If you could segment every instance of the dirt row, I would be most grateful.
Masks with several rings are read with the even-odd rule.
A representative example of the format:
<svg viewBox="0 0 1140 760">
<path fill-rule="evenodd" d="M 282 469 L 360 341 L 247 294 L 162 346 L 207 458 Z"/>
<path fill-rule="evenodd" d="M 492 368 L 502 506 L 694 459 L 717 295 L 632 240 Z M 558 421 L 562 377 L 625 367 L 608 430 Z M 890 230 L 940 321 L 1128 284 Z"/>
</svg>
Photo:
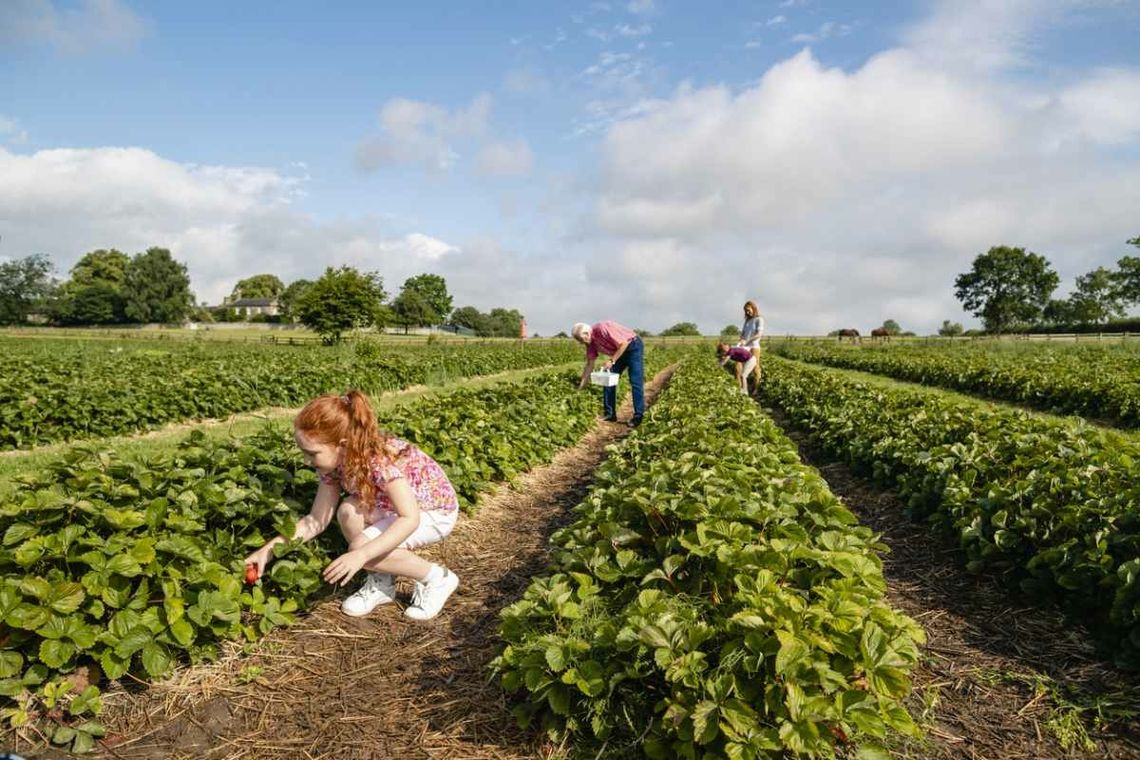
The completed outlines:
<svg viewBox="0 0 1140 760">
<path fill-rule="evenodd" d="M 111 733 L 102 745 L 104 758 L 402 758 L 464 759 L 548 757 L 554 750 L 541 738 L 518 728 L 500 689 L 491 680 L 487 665 L 497 652 L 499 610 L 521 597 L 532 577 L 547 567 L 549 534 L 567 522 L 570 509 L 582 499 L 609 445 L 629 434 L 626 425 L 599 423 L 578 445 L 482 500 L 477 515 L 463 518 L 450 538 L 425 553 L 455 570 L 462 583 L 439 618 L 424 624 L 407 620 L 396 606 L 381 607 L 365 618 L 348 618 L 338 611 L 342 593 L 321 603 L 295 627 L 270 634 L 248 655 L 235 647 L 217 663 L 185 669 L 167 682 L 106 695 L 103 719 Z M 646 388 L 651 403 L 667 382 L 670 372 L 662 372 Z M 400 586 L 401 608 L 411 588 Z"/>
</svg>

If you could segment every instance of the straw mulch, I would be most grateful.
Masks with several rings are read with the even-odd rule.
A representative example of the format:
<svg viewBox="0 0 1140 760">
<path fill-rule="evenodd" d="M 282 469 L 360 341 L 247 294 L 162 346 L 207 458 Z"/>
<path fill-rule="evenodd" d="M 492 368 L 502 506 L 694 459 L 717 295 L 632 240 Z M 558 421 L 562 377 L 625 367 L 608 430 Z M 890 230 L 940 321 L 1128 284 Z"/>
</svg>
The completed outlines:
<svg viewBox="0 0 1140 760">
<path fill-rule="evenodd" d="M 235 647 L 217 663 L 185 669 L 167 682 L 108 695 L 104 719 L 112 734 L 101 744 L 105 758 L 342 758 L 459 759 L 548 757 L 555 751 L 543 737 L 518 729 L 504 694 L 491 679 L 487 664 L 497 653 L 498 611 L 522 596 L 531 578 L 547 567 L 549 534 L 568 521 L 569 510 L 582 499 L 607 447 L 629 433 L 627 426 L 599 423 L 577 446 L 560 453 L 550 465 L 540 467 L 483 499 L 476 516 L 464 516 L 450 538 L 425 553 L 456 571 L 462 584 L 439 617 L 425 624 L 407 620 L 396 606 L 382 606 L 365 618 L 347 618 L 338 609 L 344 591 L 323 602 L 294 627 L 270 634 L 246 657 Z M 647 385 L 650 402 L 668 382 L 668 369 Z M 401 608 L 409 598 L 410 586 L 400 585 Z M 628 407 L 618 417 L 629 417 Z"/>
<path fill-rule="evenodd" d="M 817 467 L 836 495 L 891 548 L 883 558 L 889 603 L 919 621 L 928 638 L 921 665 L 913 674 L 914 692 L 907 707 L 928 733 L 924 741 L 899 742 L 891 749 L 894 757 L 985 760 L 1042 760 L 1054 758 L 1140 758 L 1140 728 L 1134 718 L 1112 719 L 1110 702 L 1140 713 L 1140 675 L 1120 672 L 1095 654 L 1089 633 L 1054 611 L 1030 607 L 996 581 L 968 574 L 958 548 L 903 515 L 905 506 L 893 492 L 881 490 L 854 475 L 846 465 L 830 461 L 806 444 L 806 435 L 788 426 L 790 421 L 776 410 L 767 410 L 800 446 L 802 460 Z M 1093 709 L 1074 712 L 1063 703 L 1090 705 L 1098 699 L 1107 707 L 1105 724 L 1097 727 Z M 1078 740 L 1080 723 L 1088 733 L 1088 745 L 1063 747 L 1057 733 Z M 1035 688 L 1036 683 L 1049 683 L 1051 688 Z"/>
</svg>

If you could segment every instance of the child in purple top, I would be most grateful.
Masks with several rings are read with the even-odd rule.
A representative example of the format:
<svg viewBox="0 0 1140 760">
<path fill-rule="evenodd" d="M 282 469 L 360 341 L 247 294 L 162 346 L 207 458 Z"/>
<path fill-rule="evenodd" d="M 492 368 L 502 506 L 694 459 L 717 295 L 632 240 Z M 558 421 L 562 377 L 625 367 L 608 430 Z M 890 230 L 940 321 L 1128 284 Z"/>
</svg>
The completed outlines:
<svg viewBox="0 0 1140 760">
<path fill-rule="evenodd" d="M 720 366 L 724 367 L 729 361 L 733 361 L 737 380 L 741 387 L 742 392 L 748 393 L 747 379 L 756 362 L 756 358 L 748 348 L 738 346 L 730 348 L 727 343 L 722 342 L 717 345 L 716 353 L 720 361 Z"/>
</svg>

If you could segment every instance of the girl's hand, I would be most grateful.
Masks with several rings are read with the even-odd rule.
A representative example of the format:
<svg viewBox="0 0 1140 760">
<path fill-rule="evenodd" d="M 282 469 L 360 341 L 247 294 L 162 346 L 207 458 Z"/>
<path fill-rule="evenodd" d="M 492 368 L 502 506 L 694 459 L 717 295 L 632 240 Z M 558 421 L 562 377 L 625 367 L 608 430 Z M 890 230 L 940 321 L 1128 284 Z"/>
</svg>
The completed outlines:
<svg viewBox="0 0 1140 760">
<path fill-rule="evenodd" d="M 257 570 L 257 574 L 259 577 L 264 574 L 265 569 L 272 558 L 272 545 L 268 544 L 245 558 L 244 564 L 248 566 L 256 566 Z"/>
<path fill-rule="evenodd" d="M 356 573 L 361 570 L 366 560 L 363 554 L 356 551 L 349 551 L 339 556 L 326 567 L 322 574 L 325 581 L 333 585 L 346 585 Z"/>
</svg>

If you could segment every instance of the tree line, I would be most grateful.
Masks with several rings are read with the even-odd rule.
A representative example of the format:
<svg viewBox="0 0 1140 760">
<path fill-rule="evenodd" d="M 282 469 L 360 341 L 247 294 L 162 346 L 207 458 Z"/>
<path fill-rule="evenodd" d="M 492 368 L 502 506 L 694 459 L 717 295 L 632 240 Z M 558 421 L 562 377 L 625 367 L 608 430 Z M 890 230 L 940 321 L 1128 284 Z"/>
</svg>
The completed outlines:
<svg viewBox="0 0 1140 760">
<path fill-rule="evenodd" d="M 1127 307 L 1140 303 L 1140 257 L 1128 255 L 1121 257 L 1114 268 L 1101 266 L 1075 278 L 1075 288 L 1066 300 L 1052 297 L 1060 283 L 1059 276 L 1045 257 L 1018 247 L 996 246 L 976 257 L 970 270 L 955 278 L 955 294 L 965 309 L 981 320 L 987 333 L 1002 333 L 1029 329 L 1045 331 L 1102 325 L 1125 316 Z M 1126 242 L 1140 248 L 1139 236 Z"/>
<path fill-rule="evenodd" d="M 318 333 L 327 343 L 337 342 L 349 330 L 371 327 L 447 325 L 471 330 L 480 337 L 519 337 L 524 316 L 514 308 L 494 308 L 487 314 L 469 305 L 455 310 L 444 277 L 425 273 L 406 279 L 399 293 L 391 301 L 378 272 L 362 272 L 350 266 L 330 267 L 316 280 L 299 279 L 287 285 L 275 274 L 259 274 L 240 280 L 222 306 L 196 305 L 185 263 L 177 262 L 168 249 L 153 247 L 132 256 L 112 248 L 87 252 L 71 269 L 67 280 L 58 279 L 49 257 L 39 254 L 0 263 L 0 324 L 21 325 L 32 321 L 62 326 L 235 321 L 246 317 L 230 304 L 245 299 L 268 299 L 276 302 L 279 314 L 254 317 L 266 321 L 301 323 Z"/>
</svg>

